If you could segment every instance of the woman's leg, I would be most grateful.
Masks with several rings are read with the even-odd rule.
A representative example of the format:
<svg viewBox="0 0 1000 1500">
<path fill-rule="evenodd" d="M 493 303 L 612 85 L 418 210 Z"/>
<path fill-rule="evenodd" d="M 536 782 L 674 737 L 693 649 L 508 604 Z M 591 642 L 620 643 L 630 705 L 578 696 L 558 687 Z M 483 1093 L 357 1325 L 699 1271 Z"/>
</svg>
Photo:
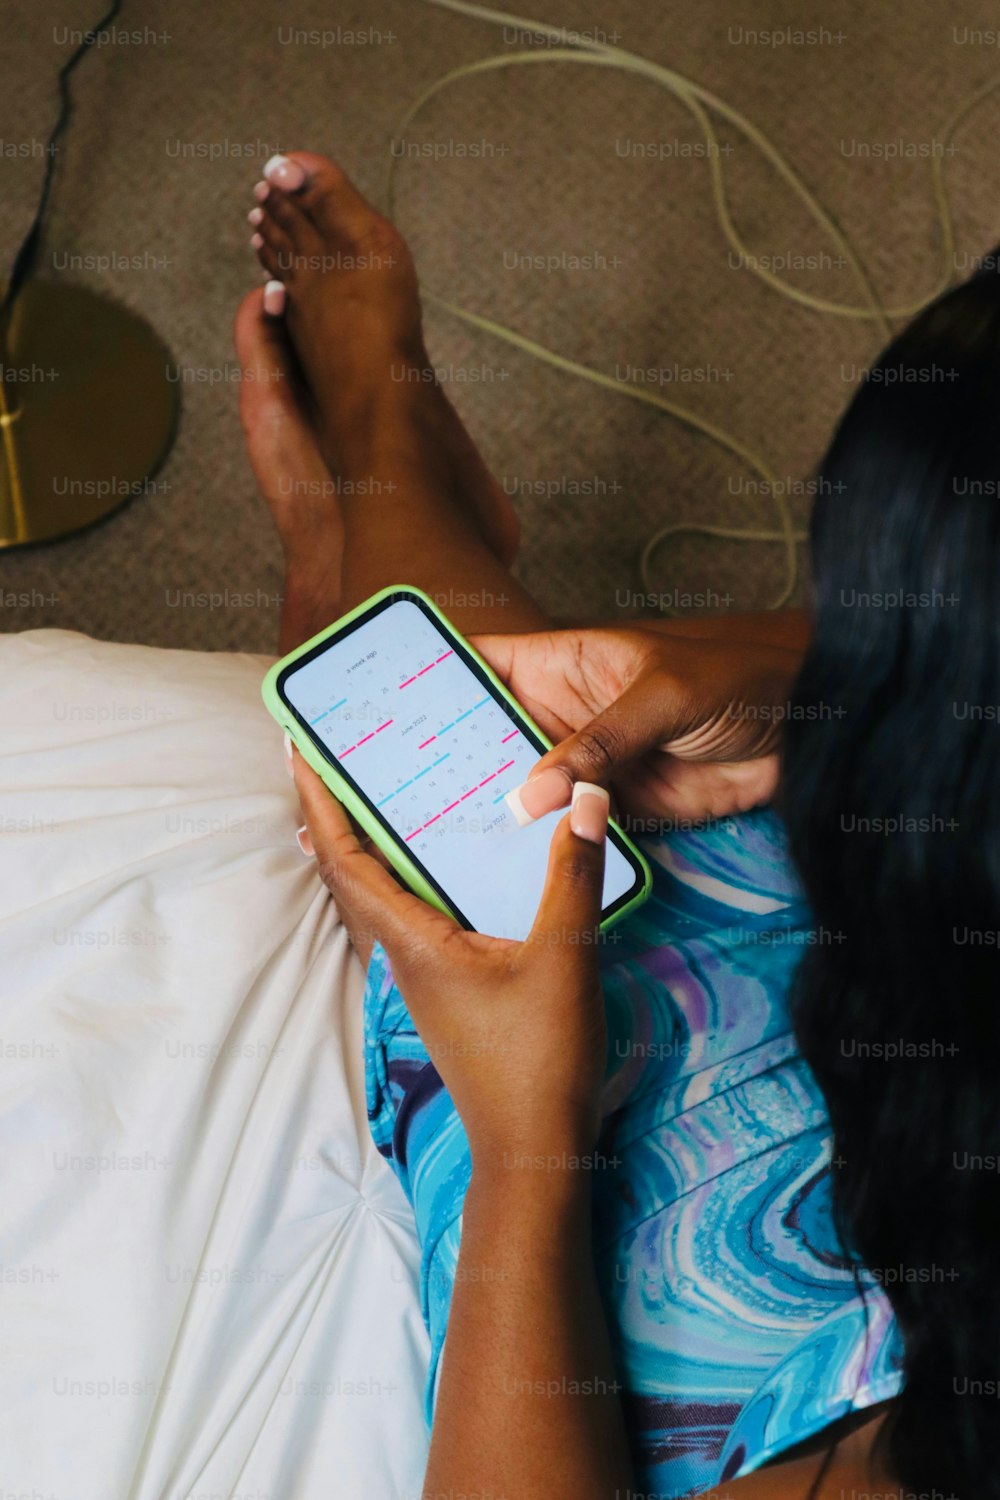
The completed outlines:
<svg viewBox="0 0 1000 1500">
<path fill-rule="evenodd" d="M 293 195 L 270 189 L 260 227 L 267 267 L 289 287 L 286 318 L 267 317 L 260 290 L 246 298 L 236 318 L 236 343 L 244 369 L 241 409 L 251 459 L 282 536 L 288 568 L 284 650 L 388 583 L 413 584 L 432 594 L 462 631 L 528 630 L 548 624 L 543 612 L 509 573 L 519 534 L 511 504 L 488 471 L 456 413 L 432 376 L 424 344 L 416 276 L 406 242 L 352 188 L 338 168 L 323 158 L 299 155 L 309 174 L 307 186 Z"/>
</svg>

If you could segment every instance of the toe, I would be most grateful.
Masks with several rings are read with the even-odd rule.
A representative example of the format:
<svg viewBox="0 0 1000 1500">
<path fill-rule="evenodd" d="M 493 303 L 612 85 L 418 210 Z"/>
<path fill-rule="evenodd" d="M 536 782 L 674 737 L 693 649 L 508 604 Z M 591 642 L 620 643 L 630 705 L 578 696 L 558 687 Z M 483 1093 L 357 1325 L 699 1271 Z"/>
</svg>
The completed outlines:
<svg viewBox="0 0 1000 1500">
<path fill-rule="evenodd" d="M 264 289 L 260 286 L 247 294 L 238 307 L 234 320 L 233 335 L 238 358 L 245 371 L 256 370 L 261 363 L 266 363 L 265 352 L 277 335 L 275 331 L 264 317 Z"/>
<path fill-rule="evenodd" d="M 244 426 L 253 423 L 277 401 L 282 407 L 294 407 L 293 382 L 293 361 L 281 321 L 265 315 L 265 288 L 256 288 L 245 297 L 238 308 L 234 322 L 234 343 L 244 377 L 240 387 L 241 416 Z"/>
<path fill-rule="evenodd" d="M 257 235 L 266 249 L 274 258 L 273 263 L 276 268 L 276 274 L 283 278 L 292 274 L 295 260 L 294 245 L 282 228 L 273 219 L 270 215 L 265 215 L 258 228 Z"/>
<path fill-rule="evenodd" d="M 318 447 L 306 404 L 303 399 L 299 371 L 282 320 L 266 315 L 265 288 L 256 288 L 243 299 L 234 319 L 234 340 L 237 356 L 244 376 L 240 386 L 240 412 L 244 428 L 258 438 L 267 425 L 280 421 L 288 425 L 311 461 L 318 458 Z"/>
<path fill-rule="evenodd" d="M 355 240 L 366 238 L 374 222 L 379 222 L 380 216 L 354 186 L 343 170 L 329 158 L 306 152 L 286 153 L 286 160 L 297 165 L 305 173 L 305 181 L 294 193 L 294 200 L 325 238 L 344 237 Z"/>
<path fill-rule="evenodd" d="M 280 264 L 278 252 L 270 247 L 261 234 L 255 234 L 251 240 L 251 246 L 255 253 L 260 264 L 270 277 L 274 279 L 283 279 L 284 273 Z"/>
<path fill-rule="evenodd" d="M 287 298 L 285 285 L 282 281 L 275 279 L 268 281 L 264 289 L 264 311 L 269 317 L 280 318 L 285 312 Z"/>
<path fill-rule="evenodd" d="M 265 206 L 265 217 L 263 222 L 270 224 L 275 234 L 283 238 L 283 249 L 287 249 L 290 269 L 294 269 L 291 258 L 296 257 L 300 260 L 319 251 L 322 245 L 312 221 L 296 201 L 283 192 L 276 192 L 271 194 Z"/>
</svg>

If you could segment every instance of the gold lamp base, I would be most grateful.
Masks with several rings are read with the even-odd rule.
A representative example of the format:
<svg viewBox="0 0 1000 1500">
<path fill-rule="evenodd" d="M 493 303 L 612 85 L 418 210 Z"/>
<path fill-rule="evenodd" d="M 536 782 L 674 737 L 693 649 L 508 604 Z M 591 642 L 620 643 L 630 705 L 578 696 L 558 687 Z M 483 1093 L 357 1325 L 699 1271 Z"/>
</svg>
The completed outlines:
<svg viewBox="0 0 1000 1500">
<path fill-rule="evenodd" d="M 179 411 L 179 384 L 169 380 L 170 353 L 146 321 L 98 293 L 72 284 L 31 281 L 24 286 L 14 307 L 5 349 L 0 350 L 0 548 L 56 539 L 94 524 L 142 492 L 171 447 Z"/>
</svg>

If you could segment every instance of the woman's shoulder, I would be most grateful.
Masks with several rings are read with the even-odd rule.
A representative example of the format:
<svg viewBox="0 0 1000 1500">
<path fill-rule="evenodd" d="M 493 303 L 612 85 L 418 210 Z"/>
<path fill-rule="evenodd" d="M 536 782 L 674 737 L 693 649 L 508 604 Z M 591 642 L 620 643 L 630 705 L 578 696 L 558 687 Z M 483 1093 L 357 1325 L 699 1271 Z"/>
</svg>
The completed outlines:
<svg viewBox="0 0 1000 1500">
<path fill-rule="evenodd" d="M 807 1451 L 705 1492 L 696 1500 L 842 1500 L 845 1495 L 878 1495 L 879 1500 L 905 1500 L 909 1491 L 887 1472 L 878 1442 L 892 1405 L 888 1403 L 859 1419 L 856 1414 L 845 1422 L 833 1424 Z"/>
</svg>

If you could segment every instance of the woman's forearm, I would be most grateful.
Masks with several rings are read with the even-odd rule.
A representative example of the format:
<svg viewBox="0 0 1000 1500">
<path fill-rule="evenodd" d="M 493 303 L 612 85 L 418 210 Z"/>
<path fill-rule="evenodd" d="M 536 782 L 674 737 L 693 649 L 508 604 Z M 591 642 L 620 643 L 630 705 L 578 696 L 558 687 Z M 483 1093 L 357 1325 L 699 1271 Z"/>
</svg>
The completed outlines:
<svg viewBox="0 0 1000 1500">
<path fill-rule="evenodd" d="M 805 610 L 796 608 L 697 616 L 693 615 L 635 622 L 646 628 L 654 629 L 664 634 L 711 640 L 729 640 L 739 643 L 783 648 L 790 651 L 804 653 L 809 643 L 811 631 L 811 618 Z"/>
<path fill-rule="evenodd" d="M 529 1158 L 514 1155 L 472 1180 L 467 1198 L 424 1495 L 480 1494 L 514 1500 L 550 1500 L 557 1495 L 573 1495 L 576 1500 L 609 1500 L 630 1490 L 632 1475 L 618 1385 L 592 1261 L 590 1159 L 560 1150 Z"/>
</svg>

